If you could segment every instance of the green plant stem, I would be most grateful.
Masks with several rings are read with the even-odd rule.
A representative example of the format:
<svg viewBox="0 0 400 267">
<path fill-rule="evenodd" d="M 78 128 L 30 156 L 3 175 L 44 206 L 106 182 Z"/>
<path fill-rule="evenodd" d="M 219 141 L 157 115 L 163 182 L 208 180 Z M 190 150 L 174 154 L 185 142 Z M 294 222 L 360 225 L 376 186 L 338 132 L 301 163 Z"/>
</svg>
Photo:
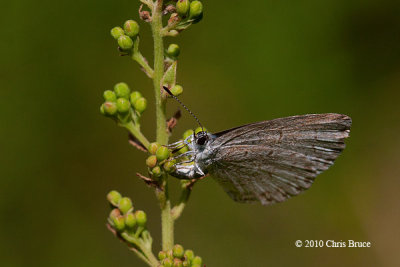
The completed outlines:
<svg viewBox="0 0 400 267">
<path fill-rule="evenodd" d="M 149 78 L 153 78 L 154 72 L 152 68 L 148 65 L 147 61 L 140 52 L 136 52 L 132 54 L 132 59 L 136 61 L 143 69 L 145 73 L 146 73 Z"/>
<path fill-rule="evenodd" d="M 191 190 L 190 188 L 184 187 L 182 190 L 180 199 L 179 204 L 178 204 L 172 208 L 171 212 L 173 220 L 177 220 L 179 218 L 183 211 L 190 196 Z"/>
<path fill-rule="evenodd" d="M 154 43 L 154 71 L 153 80 L 156 103 L 156 121 L 157 125 L 156 130 L 157 142 L 162 145 L 166 145 L 168 142 L 168 137 L 166 121 L 166 99 L 162 96 L 161 91 L 162 86 L 161 82 L 164 72 L 164 48 L 162 32 L 162 10 L 163 0 L 156 0 L 152 10 L 152 18 L 151 25 Z M 162 177 L 162 190 L 157 191 L 157 196 L 160 202 L 162 231 L 162 248 L 164 251 L 172 249 L 174 242 L 174 223 L 171 212 L 171 205 L 168 192 L 168 176 L 166 175 Z"/>
<path fill-rule="evenodd" d="M 148 148 L 149 144 L 150 144 L 146 137 L 141 133 L 139 126 L 134 125 L 132 121 L 124 124 L 119 124 L 123 127 L 124 127 L 129 130 L 130 133 L 136 138 L 147 148 Z"/>
</svg>

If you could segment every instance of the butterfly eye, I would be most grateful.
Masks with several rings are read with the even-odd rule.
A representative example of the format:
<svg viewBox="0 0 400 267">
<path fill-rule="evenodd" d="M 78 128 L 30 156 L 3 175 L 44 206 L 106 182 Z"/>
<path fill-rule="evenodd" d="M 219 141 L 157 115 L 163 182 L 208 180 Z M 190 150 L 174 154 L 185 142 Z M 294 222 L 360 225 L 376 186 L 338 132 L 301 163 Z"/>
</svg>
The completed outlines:
<svg viewBox="0 0 400 267">
<path fill-rule="evenodd" d="M 207 141 L 208 140 L 208 136 L 206 134 L 202 134 L 202 133 L 203 132 L 199 133 L 196 140 L 196 144 L 200 145 L 204 145 Z"/>
</svg>

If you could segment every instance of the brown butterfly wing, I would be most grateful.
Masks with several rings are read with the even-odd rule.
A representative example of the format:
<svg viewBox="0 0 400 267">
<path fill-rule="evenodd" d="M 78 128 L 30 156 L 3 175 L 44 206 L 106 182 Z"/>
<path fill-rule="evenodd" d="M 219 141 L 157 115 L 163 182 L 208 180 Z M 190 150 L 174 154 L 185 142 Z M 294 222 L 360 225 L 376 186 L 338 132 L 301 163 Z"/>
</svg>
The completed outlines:
<svg viewBox="0 0 400 267">
<path fill-rule="evenodd" d="M 309 115 L 295 116 L 250 124 L 215 134 L 217 138 L 211 144 L 214 152 L 211 164 L 208 171 L 223 187 L 226 192 L 235 200 L 241 202 L 259 201 L 264 205 L 285 201 L 289 197 L 294 196 L 309 188 L 318 174 L 329 168 L 341 152 L 345 148 L 344 139 L 348 137 L 351 124 L 351 118 L 345 115 L 337 114 L 311 114 Z"/>
</svg>

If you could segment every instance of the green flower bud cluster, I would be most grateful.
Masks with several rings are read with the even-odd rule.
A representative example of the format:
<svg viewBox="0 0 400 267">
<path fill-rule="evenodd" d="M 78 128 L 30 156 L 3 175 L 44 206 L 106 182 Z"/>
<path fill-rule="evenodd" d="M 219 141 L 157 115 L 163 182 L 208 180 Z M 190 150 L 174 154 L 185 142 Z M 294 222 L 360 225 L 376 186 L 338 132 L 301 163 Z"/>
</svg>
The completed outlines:
<svg viewBox="0 0 400 267">
<path fill-rule="evenodd" d="M 107 199 L 111 205 L 112 209 L 110 213 L 108 218 L 108 222 L 116 231 L 120 233 L 125 232 L 131 236 L 135 236 L 140 238 L 141 234 L 146 228 L 147 217 L 145 212 L 141 210 L 134 211 L 131 199 L 127 197 L 123 197 L 118 191 L 113 190 L 107 194 Z"/>
<path fill-rule="evenodd" d="M 203 6 L 201 2 L 196 0 L 195 1 L 183 0 L 178 0 L 176 4 L 176 11 L 180 17 L 184 18 L 188 18 L 195 21 L 196 22 L 200 21 L 203 15 Z"/>
<path fill-rule="evenodd" d="M 161 263 L 161 267 L 202 267 L 203 265 L 201 257 L 197 256 L 195 256 L 194 252 L 191 250 L 184 250 L 183 246 L 176 244 L 173 248 L 172 250 L 166 251 L 160 251 L 158 255 L 158 257 Z"/>
<path fill-rule="evenodd" d="M 193 24 L 197 23 L 202 20 L 203 16 L 203 3 L 197 0 L 192 1 L 188 0 L 175 0 L 176 3 L 175 8 L 176 13 L 172 13 L 170 18 L 168 21 L 168 31 L 166 35 L 171 36 L 177 36 L 181 31 L 186 29 Z M 167 53 L 168 57 L 170 55 Z"/>
<path fill-rule="evenodd" d="M 126 83 L 120 82 L 115 85 L 113 90 L 108 90 L 104 91 L 103 96 L 105 101 L 100 108 L 100 112 L 104 115 L 112 117 L 117 118 L 123 123 L 129 122 L 130 120 L 135 119 L 143 113 L 147 107 L 147 100 L 142 96 L 140 92 L 136 91 L 132 92 Z"/>
<path fill-rule="evenodd" d="M 139 33 L 139 29 L 140 29 L 139 25 L 136 21 L 132 20 L 128 20 L 124 23 L 123 28 L 119 27 L 118 26 L 111 29 L 111 36 L 116 40 L 117 40 L 119 47 L 123 50 L 129 50 L 133 47 L 134 43 L 134 39 L 136 38 Z"/>
<path fill-rule="evenodd" d="M 151 155 L 146 159 L 146 164 L 149 168 L 149 172 L 152 176 L 157 178 L 161 176 L 162 175 L 164 171 L 168 173 L 173 171 L 175 161 L 171 160 L 167 160 L 171 157 L 171 152 L 166 146 L 162 146 L 157 143 L 153 142 L 155 143 L 150 143 L 148 150 Z"/>
</svg>

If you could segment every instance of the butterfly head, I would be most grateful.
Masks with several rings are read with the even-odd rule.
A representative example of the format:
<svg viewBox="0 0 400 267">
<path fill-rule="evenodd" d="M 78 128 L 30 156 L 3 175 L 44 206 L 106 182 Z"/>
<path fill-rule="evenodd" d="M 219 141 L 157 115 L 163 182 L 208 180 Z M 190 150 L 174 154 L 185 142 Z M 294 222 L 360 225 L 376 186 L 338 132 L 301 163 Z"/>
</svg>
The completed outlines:
<svg viewBox="0 0 400 267">
<path fill-rule="evenodd" d="M 194 140 L 196 144 L 196 145 L 201 146 L 205 146 L 208 142 L 210 139 L 208 134 L 207 131 L 201 131 L 199 132 L 194 136 Z"/>
</svg>

